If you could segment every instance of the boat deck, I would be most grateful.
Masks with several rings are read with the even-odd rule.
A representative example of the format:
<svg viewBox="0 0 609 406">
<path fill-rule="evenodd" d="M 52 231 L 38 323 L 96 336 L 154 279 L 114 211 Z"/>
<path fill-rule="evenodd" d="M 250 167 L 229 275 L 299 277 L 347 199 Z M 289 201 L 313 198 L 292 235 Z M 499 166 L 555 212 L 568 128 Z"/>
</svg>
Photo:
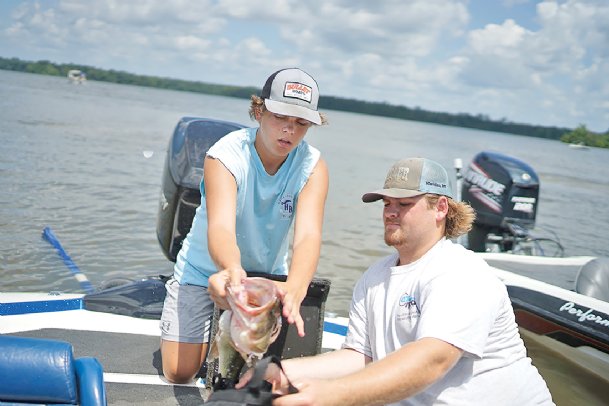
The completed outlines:
<svg viewBox="0 0 609 406">
<path fill-rule="evenodd" d="M 520 255 L 514 255 L 502 253 L 480 253 L 487 263 L 492 266 L 500 269 L 543 282 L 571 291 L 575 291 L 577 276 L 582 266 L 591 261 L 594 257 L 583 256 L 566 258 L 567 257 L 535 257 Z"/>
<path fill-rule="evenodd" d="M 71 294 L 17 293 L 0 293 L 0 334 L 23 337 L 59 340 L 71 343 L 75 357 L 96 357 L 103 367 L 108 404 L 113 405 L 201 405 L 208 395 L 204 380 L 199 378 L 187 385 L 177 385 L 167 382 L 162 375 L 159 322 L 157 318 L 144 318 L 128 315 L 83 309 L 83 301 L 87 303 L 87 296 Z M 321 320 L 324 327 L 321 345 L 322 351 L 339 348 L 345 337 L 347 318 L 331 316 Z M 158 314 L 158 296 L 154 301 L 145 306 L 135 306 L 135 308 L 148 310 L 145 314 Z M 108 309 L 116 309 L 122 305 L 114 301 L 105 303 Z"/>
</svg>

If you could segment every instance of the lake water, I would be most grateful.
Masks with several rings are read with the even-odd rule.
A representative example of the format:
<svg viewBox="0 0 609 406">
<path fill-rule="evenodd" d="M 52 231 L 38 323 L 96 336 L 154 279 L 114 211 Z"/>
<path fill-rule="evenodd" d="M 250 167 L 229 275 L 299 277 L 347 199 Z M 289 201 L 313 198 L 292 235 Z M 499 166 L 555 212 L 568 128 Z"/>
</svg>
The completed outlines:
<svg viewBox="0 0 609 406">
<path fill-rule="evenodd" d="M 5 71 L 0 71 L 0 272 L 3 290 L 23 291 L 44 290 L 79 291 L 79 286 L 55 251 L 41 236 L 44 227 L 50 226 L 74 261 L 94 285 L 116 278 L 132 278 L 171 273 L 171 265 L 164 257 L 156 238 L 156 218 L 163 164 L 169 138 L 178 120 L 184 116 L 201 116 L 253 124 L 246 113 L 250 102 L 246 100 L 89 81 L 83 85 L 75 85 L 62 78 Z M 331 279 L 332 285 L 325 309 L 346 316 L 353 284 L 372 261 L 391 251 L 382 241 L 381 204 L 362 204 L 362 193 L 382 186 L 387 169 L 398 159 L 411 156 L 426 156 L 452 168 L 454 158 L 462 158 L 465 167 L 479 151 L 487 150 L 505 153 L 529 163 L 539 175 L 541 185 L 536 230 L 558 235 L 567 255 L 609 256 L 609 204 L 609 149 L 577 150 L 555 141 L 326 110 L 331 125 L 310 130 L 306 140 L 322 151 L 330 169 L 330 189 L 325 218 L 323 244 L 318 276 Z M 573 399 L 561 394 L 563 404 L 582 400 L 580 392 Z M 580 404 L 595 404 L 594 396 Z"/>
</svg>

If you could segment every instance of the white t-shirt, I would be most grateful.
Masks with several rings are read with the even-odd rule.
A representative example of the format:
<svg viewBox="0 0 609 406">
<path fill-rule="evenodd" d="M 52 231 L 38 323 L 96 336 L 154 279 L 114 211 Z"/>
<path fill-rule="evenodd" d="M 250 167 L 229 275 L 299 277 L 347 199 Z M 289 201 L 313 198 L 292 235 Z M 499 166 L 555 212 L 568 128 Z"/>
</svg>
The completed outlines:
<svg viewBox="0 0 609 406">
<path fill-rule="evenodd" d="M 551 396 L 544 381 L 527 356 L 523 341 L 520 337 L 506 287 L 492 272 L 484 261 L 474 253 L 446 239 L 442 239 L 420 259 L 411 264 L 396 266 L 398 259 L 397 253 L 377 261 L 364 274 L 356 285 L 350 310 L 348 331 L 344 347 L 353 349 L 378 361 L 406 344 L 427 337 L 433 337 L 449 343 L 463 350 L 463 356 L 443 378 L 415 396 L 401 401 L 398 405 L 552 405 Z"/>
</svg>

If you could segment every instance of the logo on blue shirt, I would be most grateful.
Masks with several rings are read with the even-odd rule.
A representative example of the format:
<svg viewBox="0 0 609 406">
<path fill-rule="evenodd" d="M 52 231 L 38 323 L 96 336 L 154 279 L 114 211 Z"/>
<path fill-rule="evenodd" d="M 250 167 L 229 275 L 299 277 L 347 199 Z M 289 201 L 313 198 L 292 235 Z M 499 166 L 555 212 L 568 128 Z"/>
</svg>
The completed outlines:
<svg viewBox="0 0 609 406">
<path fill-rule="evenodd" d="M 288 193 L 284 195 L 280 198 L 279 204 L 280 208 L 280 212 L 283 218 L 291 218 L 293 214 L 294 208 L 293 206 L 294 202 L 293 195 Z"/>
</svg>

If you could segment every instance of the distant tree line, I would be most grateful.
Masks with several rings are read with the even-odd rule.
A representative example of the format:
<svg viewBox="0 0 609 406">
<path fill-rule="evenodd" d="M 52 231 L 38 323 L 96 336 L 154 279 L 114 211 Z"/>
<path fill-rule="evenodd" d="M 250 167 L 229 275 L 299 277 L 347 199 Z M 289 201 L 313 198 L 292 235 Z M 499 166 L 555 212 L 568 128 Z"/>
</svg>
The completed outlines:
<svg viewBox="0 0 609 406">
<path fill-rule="evenodd" d="M 67 77 L 69 70 L 80 70 L 86 74 L 87 79 L 122 84 L 160 88 L 173 90 L 194 92 L 215 95 L 243 98 L 248 98 L 261 90 L 253 87 L 242 87 L 212 84 L 207 83 L 151 76 L 141 75 L 137 75 L 122 71 L 110 70 L 106 70 L 84 65 L 74 64 L 58 64 L 43 60 L 34 62 L 21 60 L 16 58 L 4 58 L 0 57 L 0 69 L 32 73 Z"/>
<path fill-rule="evenodd" d="M 572 131 L 568 128 L 543 126 L 515 123 L 505 120 L 495 121 L 484 115 L 473 115 L 465 113 L 455 114 L 436 112 L 385 103 L 364 101 L 330 96 L 321 96 L 319 103 L 320 108 L 417 121 L 498 132 L 514 134 L 566 141 L 568 135 L 578 130 Z M 213 84 L 208 83 L 134 74 L 122 71 L 98 69 L 94 67 L 76 64 L 59 64 L 44 60 L 36 61 L 26 61 L 15 58 L 0 58 L 0 69 L 58 76 L 67 76 L 68 71 L 75 69 L 85 72 L 88 79 L 116 83 L 151 87 L 241 98 L 248 98 L 253 94 L 258 94 L 260 89 L 253 87 L 243 87 Z M 606 141 L 598 143 L 594 137 L 582 137 L 581 142 L 589 146 L 590 139 L 595 139 L 596 146 L 607 145 L 607 136 L 598 136 Z"/>
</svg>

